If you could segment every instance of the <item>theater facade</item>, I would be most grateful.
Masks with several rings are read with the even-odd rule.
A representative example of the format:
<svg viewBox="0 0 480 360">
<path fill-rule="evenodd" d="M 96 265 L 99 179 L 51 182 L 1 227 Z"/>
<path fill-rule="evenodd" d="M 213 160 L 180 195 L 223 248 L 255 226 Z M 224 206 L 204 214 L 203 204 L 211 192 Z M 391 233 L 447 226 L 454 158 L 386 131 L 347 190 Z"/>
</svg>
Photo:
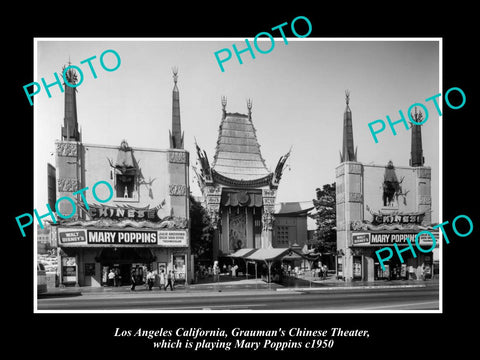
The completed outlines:
<svg viewBox="0 0 480 360">
<path fill-rule="evenodd" d="M 419 279 L 430 278 L 438 273 L 439 257 L 439 231 L 432 228 L 431 217 L 431 168 L 424 165 L 421 137 L 421 125 L 411 125 L 411 154 L 409 166 L 396 166 L 390 161 L 386 164 L 365 164 L 357 161 L 357 154 L 353 140 L 352 113 L 349 104 L 349 97 L 347 93 L 347 102 L 344 118 L 343 146 L 340 157 L 341 163 L 336 169 L 337 256 L 336 267 L 337 277 L 348 281 L 355 280 L 369 281 L 387 279 Z M 420 252 L 415 246 L 415 237 L 423 230 L 427 230 L 435 236 L 436 245 L 431 252 Z M 392 247 L 394 254 L 382 270 L 375 252 L 385 247 Z M 425 250 L 433 248 L 433 240 L 428 234 L 422 233 L 417 240 L 420 247 Z M 394 248 L 394 243 L 398 246 L 404 261 L 401 262 Z M 422 114 L 416 112 L 411 117 L 420 123 Z M 408 248 L 407 237 L 415 249 L 415 257 Z"/>
<path fill-rule="evenodd" d="M 178 282 L 189 282 L 192 267 L 190 253 L 189 214 L 189 153 L 183 149 L 183 136 L 180 126 L 179 95 L 174 72 L 175 85 L 173 92 L 172 123 L 169 149 L 154 149 L 130 146 L 126 140 L 117 145 L 88 144 L 83 142 L 77 120 L 75 91 L 72 87 L 65 86 L 65 116 L 61 139 L 56 142 L 57 196 L 73 198 L 75 202 L 59 201 L 59 210 L 63 215 L 74 213 L 71 218 L 58 220 L 56 227 L 58 246 L 60 284 L 68 285 L 89 286 L 102 286 L 108 284 L 110 271 L 117 275 L 115 281 L 121 285 L 130 284 L 132 273 L 137 284 L 143 283 L 148 269 L 156 273 L 173 271 Z M 89 189 L 75 194 L 79 189 Z"/>
<path fill-rule="evenodd" d="M 281 177 L 290 152 L 280 156 L 274 171 L 268 170 L 261 153 L 252 119 L 252 102 L 248 99 L 247 104 L 248 113 L 226 112 L 227 99 L 222 97 L 222 114 L 215 153 L 211 165 L 206 153 L 197 144 L 198 167 L 194 167 L 199 186 L 202 192 L 205 207 L 210 217 L 214 228 L 213 251 L 213 259 L 220 259 L 228 256 L 242 249 L 256 249 L 273 248 L 273 226 L 275 206 L 275 201 Z"/>
</svg>

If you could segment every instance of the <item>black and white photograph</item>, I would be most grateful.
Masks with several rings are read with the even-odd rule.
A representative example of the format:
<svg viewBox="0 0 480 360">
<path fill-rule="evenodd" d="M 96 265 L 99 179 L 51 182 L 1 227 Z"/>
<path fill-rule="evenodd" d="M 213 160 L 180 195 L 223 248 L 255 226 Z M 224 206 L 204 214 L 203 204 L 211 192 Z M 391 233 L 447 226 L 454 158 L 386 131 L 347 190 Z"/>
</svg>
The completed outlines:
<svg viewBox="0 0 480 360">
<path fill-rule="evenodd" d="M 159 14 L 158 24 L 140 20 L 137 26 L 117 18 L 68 29 L 55 28 L 53 21 L 21 36 L 18 69 L 10 70 L 15 90 L 7 98 L 29 123 L 9 119 L 18 130 L 8 132 L 12 138 L 23 137 L 10 174 L 23 174 L 10 190 L 15 197 L 8 215 L 10 239 L 18 244 L 7 255 L 21 275 L 15 284 L 20 294 L 15 302 L 24 321 L 17 322 L 9 336 L 18 340 L 28 326 L 39 355 L 68 351 L 116 355 L 214 356 L 283 354 L 334 357 L 341 354 L 390 356 L 394 348 L 408 350 L 414 343 L 419 346 L 416 355 L 441 353 L 448 338 L 465 349 L 471 346 L 474 331 L 463 325 L 475 313 L 475 263 L 477 227 L 474 134 L 476 90 L 472 84 L 469 50 L 457 26 L 419 27 L 419 13 L 401 22 L 399 14 L 375 23 L 350 20 L 354 13 L 326 22 L 326 13 L 308 10 L 263 14 L 250 11 L 250 20 L 227 10 L 222 15 L 188 20 L 175 12 Z"/>
<path fill-rule="evenodd" d="M 46 293 L 38 293 L 37 310 L 108 311 L 327 311 L 440 311 L 441 245 L 439 223 L 441 198 L 440 127 L 439 115 L 441 39 L 368 39 L 274 38 L 252 39 L 36 39 L 37 78 L 42 77 L 39 93 L 31 96 L 35 104 L 35 207 L 43 222 L 34 222 L 39 239 L 36 260 L 45 268 Z M 214 53 L 236 54 L 227 62 L 215 61 Z M 64 79 L 54 84 L 54 72 L 59 72 Z"/>
</svg>

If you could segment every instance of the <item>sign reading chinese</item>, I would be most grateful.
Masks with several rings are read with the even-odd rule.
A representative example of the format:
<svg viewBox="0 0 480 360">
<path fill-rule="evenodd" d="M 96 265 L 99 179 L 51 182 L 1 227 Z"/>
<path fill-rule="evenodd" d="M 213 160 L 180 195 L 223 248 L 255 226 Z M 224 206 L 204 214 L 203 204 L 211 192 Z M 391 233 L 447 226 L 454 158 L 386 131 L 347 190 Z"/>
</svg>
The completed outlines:
<svg viewBox="0 0 480 360">
<path fill-rule="evenodd" d="M 140 221 L 146 220 L 151 221 L 159 221 L 161 220 L 157 213 L 165 204 L 165 200 L 163 200 L 161 204 L 153 208 L 146 207 L 144 208 L 136 208 L 129 205 L 120 206 L 112 206 L 91 204 L 90 206 L 89 213 L 92 219 L 130 219 Z"/>
<path fill-rule="evenodd" d="M 387 224 L 421 224 L 425 215 L 424 213 L 418 214 L 383 214 L 373 213 L 372 215 L 373 217 L 372 224 L 376 225 Z"/>
</svg>

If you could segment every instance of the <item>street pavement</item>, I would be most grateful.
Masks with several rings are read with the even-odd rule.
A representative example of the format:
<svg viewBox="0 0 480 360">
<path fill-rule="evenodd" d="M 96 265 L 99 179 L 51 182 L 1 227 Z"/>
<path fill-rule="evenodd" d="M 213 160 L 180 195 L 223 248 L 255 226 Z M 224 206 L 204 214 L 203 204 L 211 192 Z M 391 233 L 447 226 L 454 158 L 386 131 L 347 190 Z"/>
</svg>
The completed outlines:
<svg viewBox="0 0 480 360">
<path fill-rule="evenodd" d="M 325 280 L 291 282 L 286 286 L 274 283 L 269 284 L 259 279 L 232 279 L 225 277 L 218 282 L 208 282 L 183 286 L 176 286 L 174 291 L 165 291 L 155 287 L 150 291 L 143 286 L 137 286 L 135 291 L 131 291 L 129 286 L 113 287 L 74 287 L 49 289 L 47 294 L 39 294 L 37 304 L 39 311 L 72 310 L 94 311 L 99 310 L 124 311 L 132 310 L 145 311 L 190 311 L 205 310 L 216 311 L 233 310 L 237 311 L 252 310 L 265 311 L 288 310 L 368 310 L 439 310 L 439 291 L 438 280 L 416 281 L 398 281 L 355 282 L 347 283 L 332 278 Z"/>
</svg>

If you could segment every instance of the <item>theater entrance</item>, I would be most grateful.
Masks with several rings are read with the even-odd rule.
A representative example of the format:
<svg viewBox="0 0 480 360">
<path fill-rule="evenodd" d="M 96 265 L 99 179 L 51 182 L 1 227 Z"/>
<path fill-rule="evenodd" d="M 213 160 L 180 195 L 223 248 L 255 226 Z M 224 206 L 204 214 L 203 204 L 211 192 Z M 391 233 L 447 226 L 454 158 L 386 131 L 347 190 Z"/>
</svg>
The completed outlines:
<svg viewBox="0 0 480 360">
<path fill-rule="evenodd" d="M 384 271 L 378 261 L 374 263 L 375 280 L 402 280 L 407 279 L 408 276 L 407 271 L 407 267 L 406 262 L 401 263 L 399 257 L 391 256 L 393 257 L 384 263 L 385 270 Z"/>
<path fill-rule="evenodd" d="M 135 283 L 138 285 L 144 284 L 145 280 L 147 269 L 151 267 L 152 262 L 156 259 L 148 248 L 104 248 L 101 252 L 99 256 L 96 257 L 96 261 L 100 263 L 102 267 L 102 286 L 115 286 L 130 285 L 132 272 L 135 279 Z"/>
</svg>

